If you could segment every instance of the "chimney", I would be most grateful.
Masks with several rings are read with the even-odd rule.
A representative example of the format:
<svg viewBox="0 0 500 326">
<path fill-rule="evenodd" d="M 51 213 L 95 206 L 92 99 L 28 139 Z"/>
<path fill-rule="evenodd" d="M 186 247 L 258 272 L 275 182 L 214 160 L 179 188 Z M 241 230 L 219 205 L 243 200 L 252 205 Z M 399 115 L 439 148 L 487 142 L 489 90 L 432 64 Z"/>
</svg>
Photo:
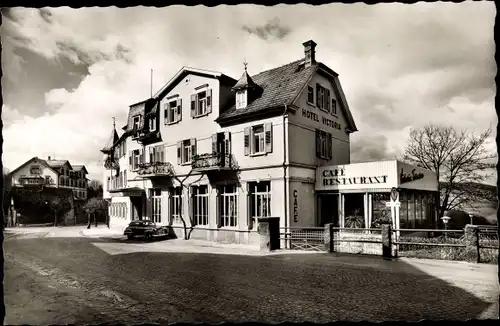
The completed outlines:
<svg viewBox="0 0 500 326">
<path fill-rule="evenodd" d="M 314 41 L 310 40 L 303 43 L 305 55 L 305 66 L 306 68 L 312 65 L 316 64 L 315 55 L 315 48 L 317 44 Z"/>
<path fill-rule="evenodd" d="M 51 160 L 51 156 L 48 156 L 48 160 L 50 161 Z"/>
</svg>

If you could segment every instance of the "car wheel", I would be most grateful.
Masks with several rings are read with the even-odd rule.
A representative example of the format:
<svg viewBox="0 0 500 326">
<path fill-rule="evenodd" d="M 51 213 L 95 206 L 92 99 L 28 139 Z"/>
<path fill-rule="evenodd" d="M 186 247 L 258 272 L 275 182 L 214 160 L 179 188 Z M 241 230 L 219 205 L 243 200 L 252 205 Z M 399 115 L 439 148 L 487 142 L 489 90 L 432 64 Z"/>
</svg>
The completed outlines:
<svg viewBox="0 0 500 326">
<path fill-rule="evenodd" d="M 127 237 L 129 240 L 133 239 L 133 235 L 127 235 Z"/>
</svg>

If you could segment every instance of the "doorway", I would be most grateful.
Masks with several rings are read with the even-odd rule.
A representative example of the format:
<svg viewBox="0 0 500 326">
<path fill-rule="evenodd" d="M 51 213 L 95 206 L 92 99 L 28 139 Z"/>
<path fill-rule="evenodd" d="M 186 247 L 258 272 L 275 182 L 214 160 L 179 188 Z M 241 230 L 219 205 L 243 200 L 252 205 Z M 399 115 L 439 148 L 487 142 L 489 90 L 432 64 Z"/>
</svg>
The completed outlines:
<svg viewBox="0 0 500 326">
<path fill-rule="evenodd" d="M 319 226 L 324 226 L 325 224 L 332 223 L 334 227 L 340 227 L 339 221 L 338 206 L 338 194 L 323 194 L 318 197 L 320 209 L 319 210 Z"/>
<path fill-rule="evenodd" d="M 143 196 L 132 196 L 130 198 L 132 206 L 131 219 L 133 221 L 138 220 L 142 220 L 143 218 Z"/>
</svg>

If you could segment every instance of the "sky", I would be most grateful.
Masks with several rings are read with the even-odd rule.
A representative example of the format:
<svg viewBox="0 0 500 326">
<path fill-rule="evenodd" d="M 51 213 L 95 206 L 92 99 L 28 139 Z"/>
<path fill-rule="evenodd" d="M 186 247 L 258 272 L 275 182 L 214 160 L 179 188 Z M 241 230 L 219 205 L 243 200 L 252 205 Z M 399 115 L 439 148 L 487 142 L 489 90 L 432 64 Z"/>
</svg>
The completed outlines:
<svg viewBox="0 0 500 326">
<path fill-rule="evenodd" d="M 202 6 L 174 6 L 162 8 L 135 7 L 131 8 L 11 8 L 3 9 L 2 41 L 4 150 L 2 163 L 11 170 L 34 156 L 67 159 L 74 164 L 86 164 L 92 178 L 101 179 L 103 168 L 101 149 L 109 137 L 112 127 L 112 117 L 116 117 L 118 131 L 125 124 L 129 105 L 147 99 L 151 93 L 150 69 L 153 69 L 153 95 L 183 66 L 219 71 L 236 79 L 243 73 L 243 61 L 248 62 L 248 72 L 252 75 L 304 57 L 303 42 L 312 39 L 317 43 L 316 59 L 337 72 L 359 131 L 351 135 L 351 162 L 393 159 L 402 154 L 410 128 L 418 128 L 431 123 L 449 124 L 478 134 L 490 127 L 496 130 L 497 118 L 494 106 L 496 65 L 494 58 L 495 46 L 493 30 L 496 11 L 494 2 L 430 3 L 421 2 L 416 4 L 376 4 L 281 5 L 269 7 L 252 5 L 206 7 Z M 493 152 L 497 151 L 493 134 L 487 146 Z"/>
</svg>

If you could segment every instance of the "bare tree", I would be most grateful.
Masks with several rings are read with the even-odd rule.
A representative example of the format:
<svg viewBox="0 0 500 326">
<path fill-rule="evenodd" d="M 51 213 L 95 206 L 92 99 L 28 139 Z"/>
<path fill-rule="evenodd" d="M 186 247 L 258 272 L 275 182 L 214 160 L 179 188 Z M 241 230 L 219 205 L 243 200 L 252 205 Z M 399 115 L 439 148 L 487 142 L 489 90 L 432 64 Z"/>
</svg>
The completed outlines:
<svg viewBox="0 0 500 326">
<path fill-rule="evenodd" d="M 189 240 L 191 234 L 194 229 L 195 224 L 194 217 L 192 213 L 192 209 L 189 209 L 188 212 L 187 216 L 190 222 L 189 229 L 189 233 L 188 230 L 188 226 L 186 222 L 186 218 L 184 217 L 182 213 L 183 209 L 182 196 L 180 196 L 179 199 L 179 206 L 181 207 L 179 211 L 179 217 L 181 220 L 183 224 L 184 230 L 184 238 L 185 240 Z M 186 189 L 189 196 L 189 186 L 184 183 L 189 177 L 192 173 L 192 169 L 182 180 L 176 176 L 174 174 L 174 178 L 179 182 L 181 189 Z M 193 182 L 193 183 L 200 180 L 203 176 L 203 174 L 199 179 Z"/>
<path fill-rule="evenodd" d="M 480 183 L 492 176 L 491 169 L 495 168 L 493 161 L 497 156 L 489 152 L 484 146 L 492 132 L 491 128 L 478 135 L 464 130 L 457 131 L 450 126 L 435 125 L 431 124 L 420 129 L 412 129 L 406 144 L 403 160 L 407 162 L 436 172 L 441 198 L 439 210 L 439 217 L 443 216 L 446 210 L 462 208 L 465 204 L 472 205 L 479 200 L 490 199 L 483 191 L 473 184 Z"/>
</svg>

